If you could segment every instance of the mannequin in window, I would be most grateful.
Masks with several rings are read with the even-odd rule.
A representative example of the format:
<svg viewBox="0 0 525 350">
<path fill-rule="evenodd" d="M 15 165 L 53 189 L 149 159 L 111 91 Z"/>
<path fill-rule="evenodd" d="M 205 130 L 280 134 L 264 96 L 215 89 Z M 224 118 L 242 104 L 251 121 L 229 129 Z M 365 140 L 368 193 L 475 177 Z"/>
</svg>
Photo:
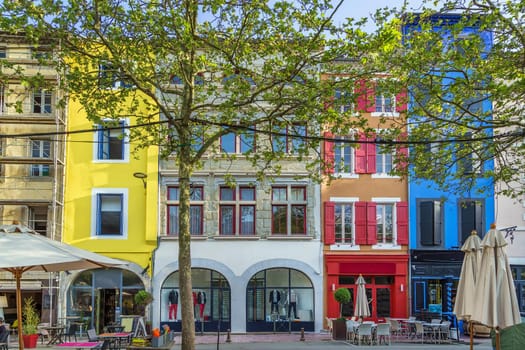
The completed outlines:
<svg viewBox="0 0 525 350">
<path fill-rule="evenodd" d="M 177 291 L 172 289 L 169 293 L 168 297 L 169 313 L 169 320 L 175 320 L 177 319 L 178 299 L 179 295 Z"/>
<path fill-rule="evenodd" d="M 295 291 L 295 290 L 292 289 L 289 294 L 288 299 L 288 318 L 290 318 L 292 309 L 293 309 L 293 312 L 295 319 L 299 319 L 299 317 L 297 315 L 297 310 L 296 305 L 298 301 L 298 296 Z"/>
<path fill-rule="evenodd" d="M 271 304 L 271 312 L 274 313 L 274 312 L 277 313 L 279 312 L 279 308 L 278 306 L 279 302 L 281 299 L 281 295 L 279 291 L 275 289 L 274 289 L 270 291 L 269 300 L 269 301 Z"/>
<path fill-rule="evenodd" d="M 196 309 L 197 303 L 197 292 L 193 291 L 192 293 L 193 301 L 193 305 L 194 315 L 197 315 Z"/>
<path fill-rule="evenodd" d="M 207 302 L 206 297 L 206 293 L 203 291 L 199 291 L 197 295 L 197 302 L 199 306 L 199 315 L 201 320 L 203 319 L 203 315 L 206 302 Z"/>
</svg>

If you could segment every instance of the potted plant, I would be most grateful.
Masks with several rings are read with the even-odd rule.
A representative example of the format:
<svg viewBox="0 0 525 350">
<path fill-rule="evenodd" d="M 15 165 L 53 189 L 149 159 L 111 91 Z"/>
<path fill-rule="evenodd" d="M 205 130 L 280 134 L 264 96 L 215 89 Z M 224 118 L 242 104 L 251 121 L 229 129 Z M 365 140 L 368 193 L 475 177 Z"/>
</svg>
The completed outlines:
<svg viewBox="0 0 525 350">
<path fill-rule="evenodd" d="M 338 302 L 339 306 L 339 318 L 333 320 L 332 329 L 332 335 L 334 339 L 339 340 L 346 340 L 346 319 L 342 315 L 342 308 L 343 304 L 350 302 L 351 298 L 350 291 L 346 288 L 338 288 L 334 293 L 334 299 Z"/>
<path fill-rule="evenodd" d="M 40 323 L 40 319 L 38 314 L 35 308 L 34 298 L 30 297 L 25 299 L 23 309 L 23 322 L 22 326 L 24 347 L 27 348 L 36 348 L 38 337 L 38 324 Z"/>
<path fill-rule="evenodd" d="M 141 290 L 136 293 L 134 297 L 134 301 L 136 306 L 141 314 L 144 314 L 145 308 L 145 307 L 153 301 L 153 297 L 152 294 L 144 290 Z"/>
</svg>

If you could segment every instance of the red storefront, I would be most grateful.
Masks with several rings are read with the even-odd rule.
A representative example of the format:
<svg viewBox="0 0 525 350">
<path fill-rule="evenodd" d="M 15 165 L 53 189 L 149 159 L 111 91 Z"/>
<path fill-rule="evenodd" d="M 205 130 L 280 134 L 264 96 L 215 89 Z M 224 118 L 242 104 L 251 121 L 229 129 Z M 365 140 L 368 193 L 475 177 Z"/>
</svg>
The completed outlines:
<svg viewBox="0 0 525 350">
<path fill-rule="evenodd" d="M 365 278 L 367 293 L 372 319 L 376 320 L 386 317 L 394 317 L 403 318 L 408 316 L 408 300 L 409 296 L 408 271 L 408 254 L 359 254 L 331 254 L 325 251 L 325 255 L 327 303 L 327 317 L 339 317 L 339 306 L 333 297 L 333 292 L 340 287 L 348 288 L 352 296 L 352 301 L 343 306 L 343 316 L 348 317 L 353 316 L 356 284 L 357 277 L 361 274 Z"/>
</svg>

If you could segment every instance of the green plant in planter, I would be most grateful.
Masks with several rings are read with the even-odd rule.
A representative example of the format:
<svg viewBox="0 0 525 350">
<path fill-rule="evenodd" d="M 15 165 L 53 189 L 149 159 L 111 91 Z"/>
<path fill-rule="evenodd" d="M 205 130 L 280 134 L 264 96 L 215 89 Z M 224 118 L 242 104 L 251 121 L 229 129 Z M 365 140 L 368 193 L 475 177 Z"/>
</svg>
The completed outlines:
<svg viewBox="0 0 525 350">
<path fill-rule="evenodd" d="M 351 298 L 350 291 L 346 288 L 339 288 L 334 292 L 334 296 L 335 300 L 339 303 L 339 318 L 343 318 L 344 319 L 342 315 L 342 308 L 343 304 L 350 302 Z"/>
<path fill-rule="evenodd" d="M 141 290 L 135 294 L 134 299 L 135 304 L 142 306 L 145 306 L 149 304 L 153 301 L 153 297 L 152 294 L 144 290 Z"/>
<path fill-rule="evenodd" d="M 39 322 L 40 324 L 40 319 L 38 314 L 35 308 L 35 304 L 33 299 L 34 298 L 30 297 L 25 299 L 23 309 L 23 334 L 28 335 L 37 334 L 38 329 L 37 329 Z"/>
</svg>

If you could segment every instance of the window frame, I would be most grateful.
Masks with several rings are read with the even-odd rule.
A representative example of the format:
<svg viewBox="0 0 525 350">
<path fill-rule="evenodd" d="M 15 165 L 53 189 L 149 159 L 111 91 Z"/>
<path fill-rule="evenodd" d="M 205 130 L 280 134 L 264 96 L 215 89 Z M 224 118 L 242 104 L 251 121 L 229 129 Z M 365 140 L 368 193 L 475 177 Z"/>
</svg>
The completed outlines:
<svg viewBox="0 0 525 350">
<path fill-rule="evenodd" d="M 352 246 L 355 246 L 356 237 L 355 230 L 355 201 L 338 201 L 334 200 L 334 224 L 335 244 L 344 244 Z M 348 234 L 345 229 L 346 224 L 344 220 L 342 220 L 340 225 L 342 230 L 338 232 L 337 214 L 339 209 L 342 212 L 344 212 L 344 208 L 351 208 L 351 217 L 350 228 L 351 232 L 349 234 L 351 239 L 345 239 Z M 342 218 L 346 215 L 341 215 Z M 337 239 L 340 235 L 339 240 Z"/>
<path fill-rule="evenodd" d="M 444 217 L 444 202 L 437 198 L 416 198 L 416 216 L 417 246 L 423 249 L 441 249 L 444 245 L 444 234 L 445 230 Z M 423 229 L 422 224 L 427 221 L 430 221 L 433 229 L 432 238 L 432 244 L 423 244 Z M 424 208 L 422 208 L 424 203 L 432 203 L 431 208 L 433 216 L 432 215 L 431 221 L 423 217 Z"/>
<path fill-rule="evenodd" d="M 190 233 L 192 237 L 200 237 L 204 236 L 204 206 L 205 202 L 204 195 L 204 185 L 196 185 L 192 184 L 190 191 Z M 178 228 L 179 230 L 179 197 L 180 193 L 179 189 L 179 185 L 168 185 L 166 189 L 166 236 L 175 237 L 179 236 Z M 197 209 L 200 215 L 196 219 L 194 216 Z M 176 212 L 176 215 L 172 215 L 171 211 L 172 207 Z M 197 233 L 194 233 L 193 229 L 197 229 Z M 196 221 L 198 221 L 198 223 L 191 224 Z"/>
<path fill-rule="evenodd" d="M 288 185 L 280 184 L 271 186 L 271 236 L 308 236 L 307 221 L 307 208 L 308 204 L 307 197 L 307 185 Z M 286 219 L 286 232 L 275 232 L 277 224 L 282 228 L 282 220 L 276 223 L 276 214 L 281 214 L 284 207 L 284 215 Z M 293 214 L 299 211 L 298 210 L 302 211 L 302 232 L 295 232 L 294 228 L 296 228 L 298 220 L 293 219 L 300 217 Z M 303 194 L 302 199 L 298 198 L 294 198 L 294 189 L 302 189 Z M 279 198 L 283 193 L 285 189 L 285 199 Z M 276 190 L 279 190 L 278 196 L 276 196 Z"/>
<path fill-rule="evenodd" d="M 393 177 L 390 173 L 391 173 L 394 168 L 394 159 L 397 153 L 393 150 L 388 153 L 383 152 L 381 144 L 376 144 L 375 147 L 376 151 L 375 168 L 376 168 L 375 175 Z M 390 171 L 385 171 L 387 165 L 391 166 L 390 167 Z M 387 159 L 388 155 L 390 157 L 389 165 Z"/>
<path fill-rule="evenodd" d="M 299 135 L 305 138 L 308 136 L 308 128 L 306 123 L 295 123 L 292 125 L 286 125 L 285 127 L 274 125 L 276 126 L 272 126 L 272 133 L 270 138 L 271 144 L 271 148 L 272 152 L 281 152 L 285 154 L 293 156 L 298 154 L 298 149 L 304 148 L 304 144 L 308 141 L 299 139 L 299 140 L 291 135 Z M 298 128 L 302 129 L 299 133 L 295 133 Z M 273 133 L 278 133 L 282 135 L 276 135 Z"/>
<path fill-rule="evenodd" d="M 30 139 L 30 154 L 31 158 L 36 159 L 51 159 L 52 154 L 51 141 L 47 139 Z M 30 164 L 30 177 L 47 177 L 51 176 L 51 166 L 48 164 Z M 35 156 L 35 152 L 37 152 L 39 156 Z M 47 147 L 47 157 L 46 154 L 46 145 Z"/>
<path fill-rule="evenodd" d="M 240 185 L 233 187 L 223 185 L 219 187 L 219 236 L 235 236 L 239 237 L 246 236 L 256 236 L 256 190 L 255 186 L 244 185 Z M 244 232 L 243 219 L 243 209 L 251 207 L 253 219 L 251 225 L 251 232 Z M 223 219 L 223 209 L 231 209 L 232 215 L 231 226 L 231 232 L 227 233 L 224 232 Z M 253 192 L 253 199 L 243 199 L 243 190 L 249 190 Z M 223 198 L 223 190 L 232 190 L 232 199 L 227 199 Z"/>
<path fill-rule="evenodd" d="M 128 163 L 129 161 L 130 146 L 129 145 L 129 131 L 127 127 L 129 126 L 129 118 L 119 119 L 119 128 L 121 128 L 123 137 L 119 140 L 121 147 L 122 156 L 121 159 L 102 158 L 103 149 L 106 144 L 110 149 L 111 141 L 111 131 L 118 131 L 121 129 L 105 129 L 101 124 L 97 124 L 94 126 L 96 130 L 94 134 L 93 155 L 93 162 L 98 163 Z M 110 120 L 104 118 L 103 122 L 109 122 Z M 105 136 L 107 132 L 109 136 Z"/>
<path fill-rule="evenodd" d="M 349 143 L 344 141 L 355 141 L 355 134 L 349 134 L 351 135 L 340 136 L 336 139 L 343 141 L 334 141 L 333 151 L 334 161 L 334 173 L 343 176 L 359 176 L 356 172 L 356 148 Z M 346 161 L 347 153 L 347 149 L 350 153 L 348 156 L 350 159 L 348 166 Z M 343 164 L 343 169 L 341 169 L 341 164 Z"/>
<path fill-rule="evenodd" d="M 91 234 L 91 238 L 102 239 L 127 239 L 128 235 L 128 220 L 129 196 L 127 188 L 92 188 L 92 205 Z M 102 196 L 107 196 L 111 197 L 114 196 L 120 198 L 120 234 L 104 234 L 100 233 L 101 217 L 100 213 L 101 207 L 101 201 Z"/>
<path fill-rule="evenodd" d="M 243 133 L 231 132 L 221 136 L 220 141 L 220 149 L 221 153 L 228 154 L 235 154 L 240 155 L 251 152 L 255 152 L 255 131 L 251 130 Z M 228 150 L 224 150 L 225 141 L 228 141 Z M 232 140 L 228 140 L 225 138 L 230 138 L 234 138 Z"/>
<path fill-rule="evenodd" d="M 53 111 L 53 91 L 44 89 L 32 89 L 31 108 L 31 113 L 41 115 L 50 115 Z M 40 102 L 37 102 L 37 98 L 40 99 Z M 38 108 L 41 111 L 37 111 Z"/>
<path fill-rule="evenodd" d="M 458 234 L 457 238 L 458 242 L 458 246 L 461 247 L 464 242 L 470 235 L 472 229 L 475 229 L 481 238 L 486 233 L 482 230 L 485 226 L 486 218 L 486 204 L 485 199 L 481 198 L 461 198 L 457 200 L 458 218 Z M 464 232 L 463 228 L 464 224 L 463 215 L 463 211 L 466 203 L 475 203 L 474 211 L 474 215 L 479 214 L 479 218 L 474 216 L 475 225 L 474 223 L 475 228 L 471 228 Z"/>
</svg>

